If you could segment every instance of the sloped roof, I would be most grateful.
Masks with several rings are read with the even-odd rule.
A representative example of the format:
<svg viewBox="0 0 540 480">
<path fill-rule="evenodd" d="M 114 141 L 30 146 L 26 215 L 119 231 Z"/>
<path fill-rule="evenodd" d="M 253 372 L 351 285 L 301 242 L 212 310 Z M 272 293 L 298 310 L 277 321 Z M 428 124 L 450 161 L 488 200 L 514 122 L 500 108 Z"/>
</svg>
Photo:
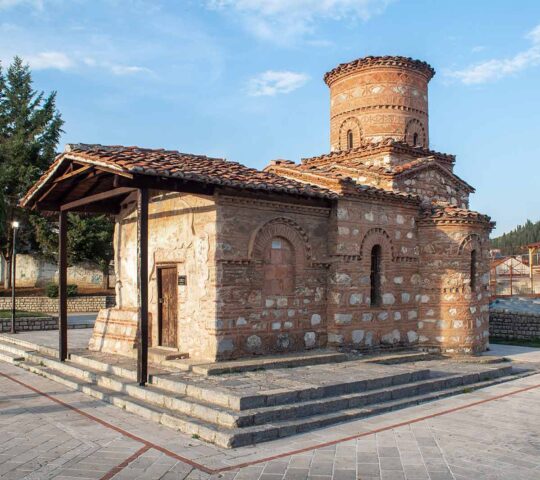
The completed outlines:
<svg viewBox="0 0 540 480">
<path fill-rule="evenodd" d="M 445 222 L 445 221 L 449 222 L 482 223 L 488 224 L 494 227 L 495 223 L 491 221 L 491 217 L 472 210 L 464 209 L 458 207 L 437 205 L 434 204 L 424 210 L 421 217 L 424 220 L 433 220 Z"/>
<path fill-rule="evenodd" d="M 302 164 L 317 164 L 351 158 L 372 156 L 376 154 L 386 152 L 406 154 L 416 158 L 427 157 L 432 157 L 445 163 L 453 164 L 456 156 L 435 151 L 419 146 L 412 146 L 405 142 L 387 138 L 379 142 L 365 142 L 358 146 L 352 149 L 335 151 L 327 154 L 302 159 Z"/>
<path fill-rule="evenodd" d="M 58 156 L 53 164 L 20 201 L 23 206 L 27 205 L 37 192 L 54 179 L 55 173 L 64 161 L 71 160 L 100 167 L 105 167 L 114 172 L 174 178 L 214 185 L 284 193 L 309 197 L 332 198 L 335 194 L 324 188 L 299 182 L 270 173 L 247 167 L 239 163 L 200 155 L 189 154 L 171 150 L 142 148 L 134 146 L 107 146 L 96 144 L 68 144 L 64 152 Z"/>
</svg>

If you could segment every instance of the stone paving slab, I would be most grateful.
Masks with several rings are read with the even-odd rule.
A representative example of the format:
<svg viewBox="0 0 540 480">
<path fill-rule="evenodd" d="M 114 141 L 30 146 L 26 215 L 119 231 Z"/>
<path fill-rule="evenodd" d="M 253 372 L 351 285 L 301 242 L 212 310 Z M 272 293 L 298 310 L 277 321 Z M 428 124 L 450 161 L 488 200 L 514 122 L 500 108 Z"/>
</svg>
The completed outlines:
<svg viewBox="0 0 540 480">
<path fill-rule="evenodd" d="M 176 454 L 203 464 L 220 468 L 283 453 L 281 458 L 214 474 L 203 471 L 153 448 L 147 450 L 115 475 L 114 479 L 201 479 L 260 480 L 311 479 L 315 480 L 376 479 L 504 479 L 529 480 L 540 478 L 540 387 L 432 418 L 416 419 L 528 387 L 540 386 L 540 374 L 480 391 L 360 421 L 333 427 L 297 438 L 280 440 L 259 446 L 226 451 L 147 422 L 101 402 L 68 390 L 57 384 L 2 363 L 0 371 L 132 434 L 141 436 L 158 447 L 165 446 Z M 141 443 L 63 406 L 0 375 L 0 477 L 8 479 L 30 478 L 34 479 L 103 478 L 107 471 L 122 463 L 141 448 Z M 320 443 L 375 429 L 380 430 L 360 438 L 349 439 L 290 455 L 285 454 L 309 444 L 307 437 Z"/>
</svg>

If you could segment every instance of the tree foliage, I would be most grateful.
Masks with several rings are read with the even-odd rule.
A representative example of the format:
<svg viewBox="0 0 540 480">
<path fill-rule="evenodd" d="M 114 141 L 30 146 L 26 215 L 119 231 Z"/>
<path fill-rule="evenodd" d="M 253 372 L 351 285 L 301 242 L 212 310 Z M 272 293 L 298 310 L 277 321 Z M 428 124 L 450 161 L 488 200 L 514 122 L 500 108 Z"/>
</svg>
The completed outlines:
<svg viewBox="0 0 540 480">
<path fill-rule="evenodd" d="M 522 253 L 525 253 L 524 246 L 531 243 L 540 242 L 540 221 L 534 223 L 528 219 L 524 225 L 519 225 L 513 230 L 491 240 L 491 244 L 492 248 L 501 249 L 502 255 L 514 255 Z"/>
<path fill-rule="evenodd" d="M 15 57 L 5 74 L 0 66 L 0 244 L 4 258 L 9 262 L 12 249 L 12 235 L 11 222 L 16 219 L 21 223 L 18 244 L 22 249 L 30 250 L 36 248 L 34 232 L 29 226 L 32 214 L 18 207 L 19 201 L 29 188 L 40 176 L 54 159 L 55 151 L 62 129 L 63 121 L 56 107 L 56 92 L 52 92 L 48 96 L 33 89 L 30 69 L 19 57 Z"/>
<path fill-rule="evenodd" d="M 32 73 L 19 57 L 15 57 L 5 74 L 0 65 L 0 249 L 9 266 L 13 247 L 11 222 L 16 219 L 21 223 L 17 239 L 17 250 L 34 252 L 52 260 L 57 260 L 58 244 L 58 233 L 57 216 L 44 216 L 36 212 L 30 212 L 18 206 L 20 200 L 54 160 L 56 148 L 62 132 L 63 120 L 56 106 L 56 91 L 46 95 L 33 89 Z M 106 272 L 112 256 L 112 240 L 113 224 L 110 219 L 102 215 L 95 217 L 73 214 L 68 214 L 68 237 L 69 260 L 71 264 L 83 261 L 88 261 L 99 264 Z"/>
<path fill-rule="evenodd" d="M 89 262 L 98 264 L 105 273 L 113 257 L 112 239 L 114 226 L 112 221 L 106 215 L 91 216 L 80 214 L 68 213 L 68 264 L 74 264 L 82 262 Z M 34 227 L 37 242 L 40 246 L 41 252 L 44 257 L 53 260 L 57 260 L 58 244 L 58 227 L 57 220 L 53 221 L 49 218 L 35 216 L 31 219 Z"/>
</svg>

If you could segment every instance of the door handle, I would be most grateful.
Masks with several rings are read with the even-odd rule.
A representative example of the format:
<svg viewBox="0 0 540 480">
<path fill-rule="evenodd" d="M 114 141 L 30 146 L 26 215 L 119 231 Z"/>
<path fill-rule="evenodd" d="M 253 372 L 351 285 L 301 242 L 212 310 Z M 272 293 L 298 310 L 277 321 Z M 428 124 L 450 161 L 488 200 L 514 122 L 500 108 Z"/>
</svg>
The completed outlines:
<svg viewBox="0 0 540 480">
<path fill-rule="evenodd" d="M 163 298 L 159 298 L 158 301 L 159 304 L 163 304 L 164 303 L 164 299 Z"/>
</svg>

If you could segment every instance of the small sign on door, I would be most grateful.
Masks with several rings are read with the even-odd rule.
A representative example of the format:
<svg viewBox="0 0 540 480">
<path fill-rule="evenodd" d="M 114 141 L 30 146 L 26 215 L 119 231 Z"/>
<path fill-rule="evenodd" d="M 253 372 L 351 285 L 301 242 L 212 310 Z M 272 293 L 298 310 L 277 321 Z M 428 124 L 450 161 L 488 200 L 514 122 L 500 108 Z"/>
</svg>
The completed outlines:
<svg viewBox="0 0 540 480">
<path fill-rule="evenodd" d="M 187 276 L 183 275 L 179 275 L 178 278 L 178 285 L 181 286 L 186 286 L 187 284 Z"/>
</svg>

